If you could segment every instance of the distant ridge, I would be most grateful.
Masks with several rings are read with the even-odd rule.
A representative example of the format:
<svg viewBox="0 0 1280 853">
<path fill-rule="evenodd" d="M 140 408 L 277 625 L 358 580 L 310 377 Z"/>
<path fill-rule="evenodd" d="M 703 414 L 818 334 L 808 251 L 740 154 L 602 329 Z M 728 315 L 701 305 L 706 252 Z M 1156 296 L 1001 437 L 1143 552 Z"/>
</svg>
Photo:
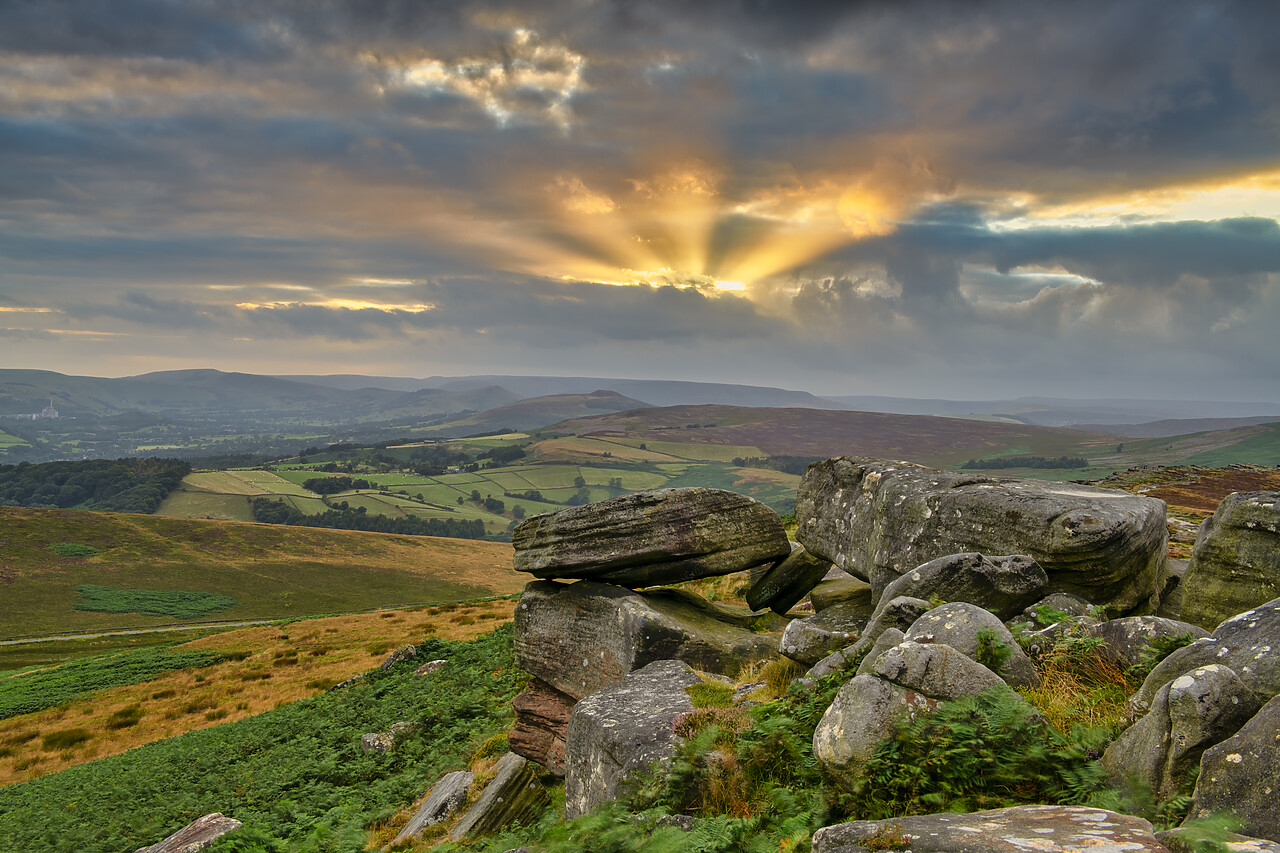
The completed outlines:
<svg viewBox="0 0 1280 853">
<path fill-rule="evenodd" d="M 782 407 L 843 410 L 851 407 L 842 403 L 808 393 L 772 387 L 686 381 L 618 379 L 595 377 L 550 377 L 507 375 L 482 375 L 457 377 L 432 377 L 423 381 L 432 386 L 458 391 L 489 385 L 498 385 L 523 396 L 532 397 L 566 394 L 585 394 L 600 390 L 608 390 L 658 406 L 719 404 L 752 407 Z"/>
<path fill-rule="evenodd" d="M 901 398 L 882 396 L 836 396 L 827 398 L 859 411 L 925 415 L 998 417 L 1044 426 L 1066 426 L 1114 432 L 1113 425 L 1133 425 L 1173 419 L 1223 419 L 1263 417 L 1270 420 L 1280 419 L 1280 403 L 1234 401 L 1109 399 L 1078 399 L 1043 397 L 1022 397 L 1004 400 L 960 400 Z"/>
</svg>

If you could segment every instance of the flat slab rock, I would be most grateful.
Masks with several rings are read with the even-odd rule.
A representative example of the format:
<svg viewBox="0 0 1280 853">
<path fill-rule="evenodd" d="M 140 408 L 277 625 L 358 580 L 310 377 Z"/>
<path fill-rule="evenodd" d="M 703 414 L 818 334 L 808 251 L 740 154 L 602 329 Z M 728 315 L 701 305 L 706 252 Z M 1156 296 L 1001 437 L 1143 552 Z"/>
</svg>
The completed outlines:
<svg viewBox="0 0 1280 853">
<path fill-rule="evenodd" d="M 810 552 L 871 583 L 876 596 L 895 578 L 933 559 L 960 552 L 1030 555 L 1048 574 L 1050 591 L 1072 592 L 1118 613 L 1154 609 L 1165 580 L 1167 531 L 1163 501 L 1108 489 L 934 470 L 913 464 L 860 457 L 839 457 L 810 465 L 799 487 L 796 504 L 797 538 Z"/>
<path fill-rule="evenodd" d="M 1094 808 L 1062 806 L 1022 806 L 965 814 L 941 814 L 913 816 L 876 821 L 855 821 L 817 830 L 813 840 L 813 853 L 864 853 L 871 849 L 900 849 L 918 853 L 1114 853 L 1167 853 L 1166 848 L 1155 839 L 1151 824 L 1143 819 Z"/>
<path fill-rule="evenodd" d="M 138 849 L 135 853 L 195 853 L 209 848 L 221 836 L 242 826 L 240 821 L 226 817 L 220 813 L 213 813 L 200 818 L 161 841 L 155 844 Z"/>
<path fill-rule="evenodd" d="M 677 488 L 641 492 L 559 512 L 539 515 L 525 520 L 513 531 L 514 567 L 540 578 L 587 578 L 635 588 L 730 574 L 787 558 L 792 550 L 780 518 L 771 508 L 749 497 L 722 490 L 703 488 Z"/>
</svg>

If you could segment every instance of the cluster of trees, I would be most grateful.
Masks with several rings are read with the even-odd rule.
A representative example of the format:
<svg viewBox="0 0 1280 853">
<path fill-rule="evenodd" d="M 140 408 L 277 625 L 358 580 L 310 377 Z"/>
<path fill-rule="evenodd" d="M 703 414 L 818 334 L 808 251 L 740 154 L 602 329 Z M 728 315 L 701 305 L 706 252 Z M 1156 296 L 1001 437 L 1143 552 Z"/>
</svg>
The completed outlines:
<svg viewBox="0 0 1280 853">
<path fill-rule="evenodd" d="M 86 460 L 0 466 L 0 505 L 36 507 L 80 508 L 107 511 L 153 513 L 168 494 L 176 488 L 191 470 L 190 464 L 182 460 L 169 458 L 123 458 L 114 460 Z"/>
<path fill-rule="evenodd" d="M 281 501 L 259 496 L 251 504 L 254 520 L 264 523 L 377 532 L 407 535 L 438 536 L 468 539 L 485 539 L 486 535 L 483 521 L 479 519 L 469 520 L 408 517 L 392 518 L 382 515 L 368 515 L 364 507 L 352 508 L 344 506 L 332 507 L 320 514 L 308 515 Z"/>
<path fill-rule="evenodd" d="M 980 460 L 971 459 L 959 467 L 963 469 L 974 470 L 1020 468 L 1047 469 L 1082 468 L 1086 467 L 1088 463 L 1084 457 L 1069 457 L 1065 455 L 1055 458 L 1032 455 L 1022 455 Z"/>
<path fill-rule="evenodd" d="M 362 479 L 355 479 L 345 476 L 313 478 L 306 480 L 303 485 L 307 490 L 323 495 L 328 495 L 360 489 L 374 489 L 378 487 L 369 481 Z"/>
<path fill-rule="evenodd" d="M 799 476 L 804 474 L 805 470 L 809 464 L 824 459 L 822 457 L 783 455 L 755 457 L 736 457 L 732 460 L 732 464 L 737 467 L 763 468 Z"/>
</svg>

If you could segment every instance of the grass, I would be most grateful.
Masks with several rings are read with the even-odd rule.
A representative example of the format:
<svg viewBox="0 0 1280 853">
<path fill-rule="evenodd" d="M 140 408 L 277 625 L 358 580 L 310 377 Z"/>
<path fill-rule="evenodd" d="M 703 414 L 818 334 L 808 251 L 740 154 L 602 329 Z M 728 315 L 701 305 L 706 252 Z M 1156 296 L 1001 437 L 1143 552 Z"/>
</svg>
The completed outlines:
<svg viewBox="0 0 1280 853">
<path fill-rule="evenodd" d="M 32 781 L 0 788 L 0 849 L 37 853 L 115 853 L 154 843 L 200 815 L 215 811 L 234 815 L 247 824 L 236 836 L 243 850 L 360 850 L 370 841 L 370 831 L 385 825 L 445 772 L 466 767 L 511 721 L 510 701 L 524 679 L 512 666 L 509 628 L 468 643 L 416 636 L 428 658 L 446 658 L 450 663 L 427 678 L 415 676 L 412 664 L 370 673 L 350 688 L 326 694 L 304 689 L 308 697 L 245 718 L 239 695 L 208 700 L 193 695 L 180 706 L 178 723 L 198 729 L 119 754 L 108 755 Z M 92 722 L 75 720 L 73 724 L 60 724 L 31 740 L 46 765 L 108 747 Z M 388 753 L 363 754 L 358 746 L 362 732 L 384 731 L 399 720 L 419 724 Z M 157 717 L 144 703 L 139 723 L 113 733 L 127 738 Z M 91 738 L 48 752 L 40 748 L 46 735 L 54 735 L 55 747 L 79 739 L 79 728 Z"/>
<path fill-rule="evenodd" d="M 0 746 L 9 753 L 0 756 L 0 786 L 36 778 L 88 761 L 220 723 L 244 719 L 311 696 L 377 666 L 389 651 L 429 636 L 452 641 L 469 641 L 510 620 L 515 605 L 509 598 L 432 607 L 310 619 L 289 624 L 243 628 L 193 640 L 161 650 L 151 649 L 69 663 L 59 667 L 21 674 L 0 673 L 0 708 L 13 687 L 27 681 L 22 697 L 43 707 L 0 720 Z M 47 755 L 35 733 L 55 731 L 73 724 L 91 733 L 78 751 Z M 142 665 L 157 662 L 166 667 L 130 684 L 126 672 L 144 672 Z M 92 677 L 104 682 L 94 691 L 80 690 Z"/>
<path fill-rule="evenodd" d="M 136 590 L 176 589 L 232 597 L 239 603 L 218 613 L 219 620 L 272 619 L 435 601 L 453 601 L 518 591 L 527 579 L 512 569 L 510 545 L 429 537 L 415 537 L 79 511 L 0 507 L 4 559 L 0 566 L 6 606 L 0 609 L 0 638 L 156 626 L 176 621 L 169 616 L 77 611 L 78 587 L 89 584 Z M 48 546 L 63 542 L 82 543 L 102 552 L 94 557 L 56 557 Z"/>
</svg>

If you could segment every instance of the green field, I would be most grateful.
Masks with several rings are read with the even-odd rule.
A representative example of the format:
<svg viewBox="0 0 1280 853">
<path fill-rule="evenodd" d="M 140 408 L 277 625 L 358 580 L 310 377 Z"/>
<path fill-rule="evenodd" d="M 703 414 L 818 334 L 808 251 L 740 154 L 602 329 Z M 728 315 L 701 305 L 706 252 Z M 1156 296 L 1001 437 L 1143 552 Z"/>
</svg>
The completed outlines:
<svg viewBox="0 0 1280 853">
<path fill-rule="evenodd" d="M 238 603 L 213 615 L 215 620 L 282 618 L 410 603 L 458 600 L 519 590 L 525 581 L 512 570 L 509 544 L 304 528 L 79 511 L 0 507 L 0 528 L 5 530 L 6 553 L 2 568 L 6 606 L 0 609 L 0 638 L 166 625 L 185 620 L 134 613 L 105 613 L 77 610 L 79 586 L 89 584 L 128 590 L 182 590 L 231 596 Z M 100 552 L 90 557 L 59 557 L 50 547 L 66 543 L 86 545 Z"/>
<path fill-rule="evenodd" d="M 1220 466 L 1235 463 L 1240 463 L 1270 466 L 1280 466 L 1280 423 L 1262 425 L 1265 431 L 1232 445 L 1203 452 L 1190 457 L 1186 462 L 1193 465 Z"/>
</svg>

